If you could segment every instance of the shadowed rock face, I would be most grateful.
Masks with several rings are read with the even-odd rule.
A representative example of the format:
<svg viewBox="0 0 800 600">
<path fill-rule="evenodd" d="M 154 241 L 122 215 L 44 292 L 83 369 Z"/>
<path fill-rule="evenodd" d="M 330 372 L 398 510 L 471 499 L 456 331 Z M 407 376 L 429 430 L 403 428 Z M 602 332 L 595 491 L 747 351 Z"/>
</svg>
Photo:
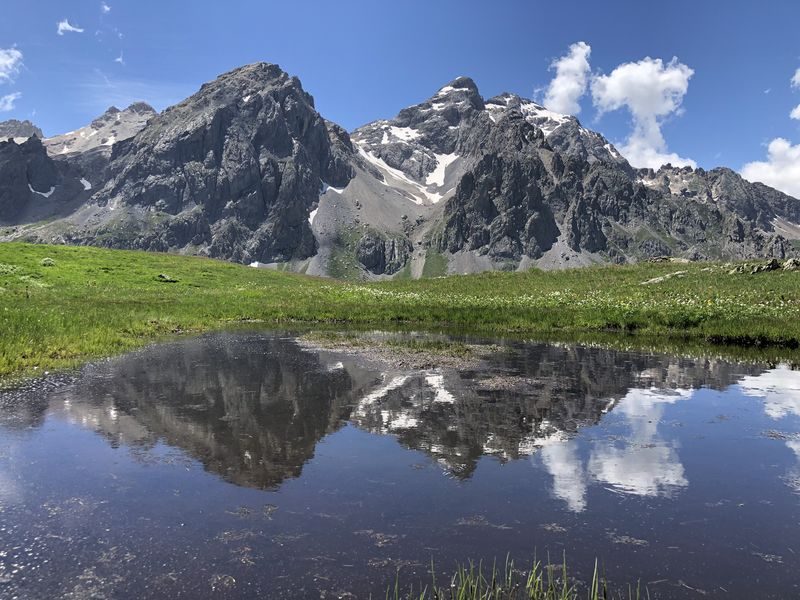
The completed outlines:
<svg viewBox="0 0 800 600">
<path fill-rule="evenodd" d="M 0 224 L 13 224 L 36 220 L 57 214 L 66 207 L 74 207 L 74 201 L 87 197 L 77 175 L 69 165 L 58 164 L 49 158 L 39 137 L 33 136 L 19 144 L 12 140 L 0 142 Z"/>
<path fill-rule="evenodd" d="M 163 225 L 136 242 L 146 249 L 165 250 L 190 244 L 204 247 L 209 255 L 239 261 L 268 262 L 308 257 L 315 252 L 315 241 L 307 221 L 311 205 L 316 202 L 323 182 L 342 187 L 349 181 L 349 170 L 344 154 L 350 145 L 345 132 L 327 124 L 314 109 L 313 98 L 302 90 L 301 83 L 275 66 L 261 63 L 237 69 L 202 87 L 197 94 L 151 119 L 146 128 L 132 139 L 115 145 L 106 186 L 92 199 L 101 206 L 141 207 L 164 215 Z"/>
</svg>

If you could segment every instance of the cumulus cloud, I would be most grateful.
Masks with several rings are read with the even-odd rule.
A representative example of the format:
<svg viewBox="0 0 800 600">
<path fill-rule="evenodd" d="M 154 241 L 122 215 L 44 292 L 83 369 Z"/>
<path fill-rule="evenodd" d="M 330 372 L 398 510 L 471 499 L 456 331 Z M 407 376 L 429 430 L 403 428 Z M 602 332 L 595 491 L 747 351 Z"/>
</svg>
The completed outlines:
<svg viewBox="0 0 800 600">
<path fill-rule="evenodd" d="M 599 440 L 593 449 L 589 460 L 588 469 L 594 479 L 625 493 L 642 496 L 667 496 L 678 489 L 688 486 L 688 480 L 674 444 L 662 439 L 658 431 L 658 424 L 662 421 L 666 406 L 692 398 L 694 392 L 688 389 L 662 390 L 631 389 L 620 402 L 615 412 L 625 418 L 632 433 L 623 444 Z"/>
<path fill-rule="evenodd" d="M 794 145 L 784 138 L 776 138 L 768 144 L 767 160 L 751 162 L 745 165 L 740 172 L 746 180 L 760 182 L 775 188 L 800 199 L 800 144 Z"/>
<path fill-rule="evenodd" d="M 799 105 L 793 109 L 790 114 L 790 119 L 800 120 L 800 105 Z"/>
<path fill-rule="evenodd" d="M 64 19 L 64 20 L 57 23 L 57 31 L 58 35 L 63 36 L 66 32 L 83 33 L 84 29 L 73 25 L 69 23 L 68 19 Z"/>
<path fill-rule="evenodd" d="M 107 14 L 111 12 L 111 8 L 107 3 L 103 2 L 101 4 L 101 11 L 103 14 Z"/>
<path fill-rule="evenodd" d="M 791 80 L 791 85 L 796 88 L 800 88 L 800 68 L 798 68 L 793 76 Z"/>
<path fill-rule="evenodd" d="M 15 102 L 21 97 L 21 93 L 15 92 L 10 94 L 0 97 L 0 112 L 5 112 L 13 110 L 15 106 Z"/>
<path fill-rule="evenodd" d="M 0 83 L 12 81 L 19 72 L 23 64 L 23 53 L 16 48 L 12 47 L 7 49 L 0 48 Z"/>
<path fill-rule="evenodd" d="M 543 446 L 540 452 L 542 463 L 546 469 L 553 477 L 553 495 L 566 503 L 571 512 L 582 512 L 587 506 L 587 495 L 589 484 L 588 478 L 581 460 L 574 440 L 548 440 Z"/>
<path fill-rule="evenodd" d="M 581 109 L 579 101 L 586 91 L 588 86 L 591 69 L 589 62 L 591 47 L 582 41 L 571 45 L 567 54 L 556 60 L 551 65 L 551 69 L 557 73 L 546 90 L 544 101 L 545 107 L 555 112 L 573 115 L 577 115 Z"/>
<path fill-rule="evenodd" d="M 667 163 L 677 166 L 697 166 L 694 161 L 669 152 L 661 129 L 664 119 L 672 115 L 681 115 L 681 105 L 694 71 L 674 58 L 666 64 L 660 59 L 647 57 L 639 61 L 620 64 L 608 75 L 601 75 L 593 78 L 591 88 L 593 101 L 600 114 L 620 109 L 627 108 L 633 119 L 633 131 L 625 143 L 618 148 L 634 166 L 656 168 Z"/>
</svg>

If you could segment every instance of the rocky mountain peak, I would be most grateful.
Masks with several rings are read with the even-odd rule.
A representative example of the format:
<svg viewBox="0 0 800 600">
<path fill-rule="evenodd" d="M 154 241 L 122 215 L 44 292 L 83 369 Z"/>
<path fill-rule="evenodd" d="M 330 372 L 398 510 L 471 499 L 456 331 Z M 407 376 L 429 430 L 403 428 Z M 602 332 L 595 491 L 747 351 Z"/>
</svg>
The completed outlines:
<svg viewBox="0 0 800 600">
<path fill-rule="evenodd" d="M 156 110 L 146 102 L 141 101 L 135 102 L 128 106 L 126 111 L 137 114 L 156 114 Z"/>
<path fill-rule="evenodd" d="M 305 92 L 299 79 L 283 71 L 279 65 L 265 62 L 258 62 L 238 68 L 223 74 L 213 81 L 202 85 L 198 93 L 183 102 L 167 110 L 174 110 L 182 106 L 191 100 L 198 100 L 210 107 L 227 104 L 248 103 L 264 93 L 273 93 L 277 90 L 284 90 L 280 93 L 285 97 L 291 95 L 314 108 L 314 100 L 312 96 Z M 191 106 L 197 109 L 198 102 L 194 102 Z"/>
<path fill-rule="evenodd" d="M 314 254 L 317 245 L 309 224 L 309 215 L 326 185 L 335 188 L 347 186 L 351 176 L 352 147 L 346 132 L 327 124 L 314 108 L 313 98 L 304 91 L 299 81 L 273 64 L 255 63 L 223 74 L 180 103 L 149 119 L 145 127 L 126 143 L 116 145 L 108 167 L 106 185 L 93 197 L 96 204 L 133 215 L 134 220 L 142 214 L 170 215 L 161 226 L 135 242 L 136 247 L 160 249 L 191 244 L 209 255 L 245 262 L 272 262 L 306 258 Z"/>
<path fill-rule="evenodd" d="M 429 101 L 432 104 L 457 104 L 466 103 L 476 110 L 484 110 L 484 102 L 474 81 L 468 77 L 461 76 L 452 81 L 440 89 Z"/>
<path fill-rule="evenodd" d="M 299 80 L 272 63 L 253 63 L 223 74 L 183 101 L 158 114 L 144 103 L 108 110 L 90 125 L 44 142 L 49 158 L 35 139 L 23 146 L 0 143 L 0 171 L 9 183 L 4 190 L 0 179 L 0 205 L 8 222 L 36 222 L 81 206 L 61 222 L 37 230 L 37 239 L 150 250 L 191 252 L 248 263 L 277 263 L 314 275 L 385 277 L 401 272 L 417 277 L 429 273 L 578 266 L 602 262 L 628 262 L 661 255 L 722 259 L 796 255 L 800 246 L 800 202 L 766 186 L 748 183 L 731 169 L 702 170 L 665 165 L 656 171 L 634 169 L 608 140 L 576 119 L 509 92 L 484 101 L 473 79 L 460 76 L 437 90 L 430 98 L 400 111 L 396 117 L 372 122 L 349 133 L 320 116 Z"/>
<path fill-rule="evenodd" d="M 28 120 L 21 121 L 13 119 L 0 122 L 0 140 L 4 141 L 8 139 L 14 139 L 18 141 L 22 141 L 28 138 L 33 137 L 44 138 L 42 130 Z"/>
<path fill-rule="evenodd" d="M 143 102 L 135 102 L 123 110 L 115 106 L 111 106 L 101 115 L 95 119 L 88 125 L 71 132 L 45 139 L 45 145 L 49 154 L 55 157 L 65 155 L 73 156 L 91 154 L 92 162 L 91 166 L 87 165 L 90 171 L 102 168 L 101 164 L 93 162 L 99 152 L 106 160 L 111 154 L 111 149 L 114 144 L 131 138 L 144 128 L 148 121 L 157 114 L 151 106 Z"/>
<path fill-rule="evenodd" d="M 521 113 L 527 121 L 541 129 L 547 137 L 559 127 L 569 122 L 579 124 L 575 117 L 554 112 L 530 100 L 511 93 L 504 93 L 487 101 L 487 110 L 495 123 L 503 115 L 516 110 Z"/>
</svg>

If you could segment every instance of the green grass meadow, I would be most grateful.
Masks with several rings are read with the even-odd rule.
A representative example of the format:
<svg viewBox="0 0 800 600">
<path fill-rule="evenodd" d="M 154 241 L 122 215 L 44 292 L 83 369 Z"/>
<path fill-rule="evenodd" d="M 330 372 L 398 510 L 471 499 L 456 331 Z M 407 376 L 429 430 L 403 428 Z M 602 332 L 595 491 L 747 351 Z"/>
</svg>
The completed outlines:
<svg viewBox="0 0 800 600">
<path fill-rule="evenodd" d="M 627 266 L 602 266 L 558 272 L 494 273 L 372 283 L 353 283 L 248 267 L 210 259 L 94 248 L 0 243 L 0 379 L 78 365 L 90 359 L 120 353 L 169 336 L 257 323 L 261 326 L 321 326 L 343 329 L 408 327 L 490 335 L 511 335 L 550 340 L 592 342 L 626 347 L 661 348 L 666 351 L 717 349 L 744 349 L 769 358 L 795 358 L 800 340 L 800 272 L 777 271 L 755 274 L 729 274 L 732 265 L 652 263 Z M 667 280 L 643 285 L 646 281 L 665 276 Z"/>
</svg>

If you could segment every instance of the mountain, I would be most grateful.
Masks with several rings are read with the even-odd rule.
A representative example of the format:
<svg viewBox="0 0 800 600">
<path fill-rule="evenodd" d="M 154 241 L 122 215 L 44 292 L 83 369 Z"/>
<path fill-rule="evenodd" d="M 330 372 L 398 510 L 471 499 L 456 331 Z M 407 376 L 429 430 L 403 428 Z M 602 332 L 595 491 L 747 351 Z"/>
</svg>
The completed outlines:
<svg viewBox="0 0 800 600">
<path fill-rule="evenodd" d="M 50 156 L 56 159 L 63 159 L 80 165 L 94 186 L 103 183 L 104 170 L 110 160 L 114 144 L 131 138 L 141 131 L 152 117 L 156 115 L 156 111 L 146 103 L 137 102 L 122 110 L 113 106 L 89 125 L 68 133 L 44 139 L 44 145 Z"/>
<path fill-rule="evenodd" d="M 14 119 L 0 122 L 0 141 L 7 141 L 11 139 L 21 143 L 34 136 L 42 139 L 44 136 L 42 130 L 37 127 L 29 120 L 20 121 Z"/>
<path fill-rule="evenodd" d="M 70 165 L 56 162 L 49 157 L 39 137 L 34 135 L 19 143 L 11 139 L 7 141 L 0 141 L 0 235 L 4 234 L 2 226 L 11 226 L 66 216 L 70 214 L 89 198 L 90 183 L 81 177 L 80 172 Z M 16 227 L 11 227 L 11 235 L 17 232 Z"/>
<path fill-rule="evenodd" d="M 576 118 L 554 113 L 530 101 L 508 93 L 483 102 L 473 81 L 460 77 L 423 104 L 403 110 L 394 120 L 377 122 L 355 131 L 352 138 L 361 149 L 418 183 L 436 173 L 445 184 L 440 190 L 440 210 L 420 232 L 417 242 L 426 248 L 425 261 L 438 254 L 448 263 L 448 272 L 469 272 L 492 269 L 524 269 L 533 266 L 548 268 L 606 262 L 628 262 L 659 255 L 725 259 L 765 256 L 783 257 L 796 252 L 787 237 L 797 237 L 792 224 L 798 222 L 799 201 L 759 184 L 750 184 L 730 170 L 701 171 L 666 167 L 657 174 L 632 168 L 617 150 L 599 134 L 585 129 Z"/>
<path fill-rule="evenodd" d="M 323 118 L 299 81 L 274 65 L 259 62 L 224 74 L 181 103 L 158 114 L 145 104 L 110 110 L 84 129 L 43 141 L 51 160 L 72 170 L 91 186 L 91 200 L 79 195 L 74 213 L 41 223 L 30 219 L 2 237 L 198 254 L 315 274 L 348 278 L 415 277 L 496 269 L 559 268 L 606 262 L 624 263 L 664 255 L 696 259 L 735 259 L 797 256 L 800 237 L 800 201 L 765 186 L 748 182 L 729 169 L 705 170 L 665 166 L 657 171 L 633 168 L 606 138 L 586 128 L 574 117 L 555 113 L 527 99 L 506 93 L 485 101 L 473 80 L 460 76 L 420 104 L 403 109 L 394 119 L 372 122 L 350 133 Z M 4 202 L 8 204 L 25 190 L 18 184 Z M 0 213 L 0 225 L 9 223 Z"/>
</svg>

